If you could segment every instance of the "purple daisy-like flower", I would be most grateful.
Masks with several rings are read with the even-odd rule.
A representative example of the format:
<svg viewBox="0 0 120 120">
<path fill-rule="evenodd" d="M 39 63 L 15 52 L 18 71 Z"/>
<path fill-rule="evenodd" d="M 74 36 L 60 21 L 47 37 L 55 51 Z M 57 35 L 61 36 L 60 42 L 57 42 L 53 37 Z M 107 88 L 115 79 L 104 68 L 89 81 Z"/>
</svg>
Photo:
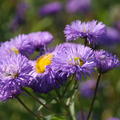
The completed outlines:
<svg viewBox="0 0 120 120">
<path fill-rule="evenodd" d="M 68 76 L 72 74 L 76 74 L 77 78 L 80 79 L 82 75 L 87 76 L 85 75 L 90 75 L 94 70 L 94 68 L 96 65 L 94 61 L 94 53 L 92 49 L 88 47 L 85 47 L 84 45 L 68 43 L 64 43 L 66 44 L 62 44 L 57 47 L 54 52 L 55 52 L 55 57 L 53 58 L 53 62 L 55 71 L 61 71 L 61 75 L 63 74 L 67 74 Z"/>
<path fill-rule="evenodd" d="M 120 120 L 120 118 L 108 118 L 110 119 L 106 119 L 109 120 Z"/>
<path fill-rule="evenodd" d="M 111 45 L 120 43 L 120 36 L 119 31 L 116 30 L 118 29 L 107 27 L 107 30 L 106 35 L 102 36 L 99 40 L 99 44 L 106 45 Z"/>
<path fill-rule="evenodd" d="M 35 32 L 28 34 L 28 36 L 31 42 L 34 47 L 34 48 L 38 49 L 42 46 L 44 46 L 50 43 L 51 43 L 54 38 L 52 34 L 46 31 L 42 32 Z"/>
<path fill-rule="evenodd" d="M 26 57 L 19 54 L 18 55 L 14 54 L 9 54 L 3 57 L 1 57 L 0 62 L 0 101 L 4 101 L 9 99 L 14 98 L 14 97 L 22 92 L 22 87 L 27 86 L 29 85 L 31 81 L 31 77 L 30 72 L 32 71 L 32 67 L 29 63 L 28 59 Z"/>
<path fill-rule="evenodd" d="M 93 96 L 95 87 L 96 85 L 96 81 L 94 80 L 88 80 L 86 81 L 81 83 L 80 86 L 80 92 L 83 97 L 90 98 Z"/>
<path fill-rule="evenodd" d="M 35 79 L 35 81 L 31 84 L 31 88 L 37 92 L 43 93 L 47 93 L 52 90 L 58 88 L 62 85 L 64 84 L 67 79 L 65 74 L 61 77 L 59 76 L 59 72 L 57 73 L 56 74 L 54 70 L 53 72 L 51 68 L 47 68 L 47 71 L 42 75 L 38 74 Z"/>
<path fill-rule="evenodd" d="M 54 57 L 54 53 L 47 53 L 47 54 L 40 56 L 36 61 L 32 61 L 30 62 L 34 69 L 33 68 L 32 75 L 34 79 L 33 82 L 32 82 L 30 87 L 34 89 L 32 90 L 34 90 L 41 93 L 46 93 L 54 89 L 59 87 L 65 82 L 67 78 L 65 74 L 61 76 L 60 75 L 60 71 L 54 71 L 52 63 L 54 61 L 52 61 Z"/>
<path fill-rule="evenodd" d="M 117 59 L 116 55 L 112 55 L 112 54 L 107 52 L 103 50 L 99 50 L 101 51 L 96 51 L 95 54 L 95 60 L 98 70 L 103 73 L 108 71 L 109 70 L 110 70 L 116 67 L 120 66 L 120 62 L 118 58 Z"/>
<path fill-rule="evenodd" d="M 65 37 L 66 35 L 66 39 L 67 41 L 74 40 L 75 40 L 79 38 L 85 38 L 88 42 L 90 44 L 97 44 L 98 41 L 96 40 L 105 34 L 106 33 L 106 29 L 104 24 L 101 22 L 99 22 L 95 20 L 88 22 L 83 22 L 83 23 L 79 20 L 75 20 L 77 21 L 74 21 L 69 25 L 66 26 L 64 31 Z"/>
<path fill-rule="evenodd" d="M 49 3 L 45 5 L 41 8 L 40 7 L 39 14 L 43 16 L 51 14 L 55 14 L 59 12 L 59 10 L 60 12 L 62 8 L 62 4 L 59 2 L 51 2 L 53 3 Z"/>
<path fill-rule="evenodd" d="M 9 53 L 13 52 L 17 54 L 21 53 L 22 54 L 26 56 L 28 56 L 28 54 L 32 54 L 34 50 L 34 48 L 31 42 L 31 41 L 28 40 L 28 36 L 23 34 L 22 35 L 18 35 L 17 37 L 11 39 L 11 40 L 6 42 L 2 44 L 0 48 L 3 53 L 7 53 L 5 52 Z"/>
<path fill-rule="evenodd" d="M 91 4 L 91 0 L 68 0 L 66 7 L 67 12 L 69 13 L 82 12 L 87 12 L 90 8 Z"/>
</svg>

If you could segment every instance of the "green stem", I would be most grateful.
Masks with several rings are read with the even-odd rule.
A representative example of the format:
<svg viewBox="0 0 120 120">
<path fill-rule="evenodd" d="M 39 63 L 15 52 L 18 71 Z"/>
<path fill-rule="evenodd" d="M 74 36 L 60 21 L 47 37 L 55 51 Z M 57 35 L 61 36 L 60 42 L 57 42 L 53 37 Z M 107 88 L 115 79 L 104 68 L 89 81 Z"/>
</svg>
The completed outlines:
<svg viewBox="0 0 120 120">
<path fill-rule="evenodd" d="M 56 99 L 60 102 L 58 103 L 62 103 L 63 102 L 61 98 L 61 95 L 57 89 L 55 89 L 55 93 L 56 93 L 58 99 Z"/>
<path fill-rule="evenodd" d="M 66 103 L 67 107 L 68 106 L 69 115 L 70 115 L 72 120 L 76 120 L 75 107 L 75 101 L 74 103 L 75 99 L 73 98 L 75 98 L 77 91 L 78 90 L 75 90 L 73 95 L 71 96 L 73 97 L 68 98 L 67 102 Z"/>
<path fill-rule="evenodd" d="M 66 85 L 64 90 L 63 93 L 63 97 L 64 97 L 67 91 L 67 89 L 71 83 L 72 81 L 73 80 L 69 81 L 67 85 Z"/>
<path fill-rule="evenodd" d="M 32 95 L 29 91 L 24 88 L 22 89 L 30 96 L 38 102 L 38 103 L 42 105 L 48 110 L 48 107 L 40 101 L 37 97 Z"/>
<path fill-rule="evenodd" d="M 84 45 L 87 46 L 87 42 L 88 44 L 87 39 L 85 36 L 84 41 Z"/>
<path fill-rule="evenodd" d="M 71 102 L 69 107 L 71 118 L 72 116 L 72 120 L 76 120 L 75 111 L 75 105 L 74 100 L 71 101 L 73 102 Z M 74 94 L 72 98 L 73 99 L 74 99 Z"/>
<path fill-rule="evenodd" d="M 87 120 L 89 120 L 93 109 L 96 98 L 97 93 L 100 80 L 101 74 L 100 72 L 98 75 L 98 76 L 96 85 L 93 98 L 90 106 L 89 112 L 87 118 Z"/>
<path fill-rule="evenodd" d="M 21 99 L 17 96 L 16 98 L 19 103 L 30 113 L 39 120 L 41 120 L 38 116 L 37 114 L 36 114 L 27 107 Z M 42 117 L 41 115 L 40 117 Z"/>
</svg>

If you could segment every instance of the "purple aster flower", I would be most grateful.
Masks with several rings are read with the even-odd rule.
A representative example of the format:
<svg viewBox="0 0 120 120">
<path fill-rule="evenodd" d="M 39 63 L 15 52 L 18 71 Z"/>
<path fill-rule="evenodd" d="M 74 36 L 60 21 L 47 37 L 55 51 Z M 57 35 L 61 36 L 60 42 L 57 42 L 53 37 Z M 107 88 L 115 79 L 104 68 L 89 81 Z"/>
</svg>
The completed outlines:
<svg viewBox="0 0 120 120">
<path fill-rule="evenodd" d="M 105 34 L 106 32 L 105 25 L 101 22 L 95 21 L 95 20 L 88 22 L 83 22 L 83 23 L 79 20 L 77 20 L 71 23 L 71 24 L 66 26 L 64 32 L 67 41 L 71 40 L 75 40 L 79 38 L 85 38 L 88 42 L 89 44 L 93 44 L 93 45 L 97 44 L 98 41 L 96 40 Z"/>
<path fill-rule="evenodd" d="M 52 59 L 54 58 L 54 53 L 48 53 L 44 55 L 39 57 L 36 61 L 31 61 L 31 64 L 33 67 L 34 68 L 32 72 L 32 75 L 34 78 L 33 82 L 31 84 L 31 88 L 33 88 L 33 90 L 34 90 L 41 93 L 46 93 L 53 89 L 60 87 L 66 80 L 66 78 L 67 78 L 65 74 L 61 77 L 60 75 L 60 71 L 58 72 L 54 71 L 52 63 Z"/>
<path fill-rule="evenodd" d="M 103 50 L 99 50 L 101 51 L 96 51 L 95 54 L 95 61 L 97 65 L 98 70 L 103 73 L 108 71 L 109 70 L 110 70 L 116 67 L 120 66 L 120 62 L 118 58 L 117 59 L 116 55 L 112 55 L 112 54 L 107 52 Z"/>
<path fill-rule="evenodd" d="M 67 12 L 70 13 L 81 12 L 85 12 L 89 11 L 91 4 L 91 0 L 68 0 L 66 7 Z"/>
<path fill-rule="evenodd" d="M 29 74 L 32 70 L 32 66 L 29 63 L 28 59 L 25 57 L 19 54 L 18 55 L 14 54 L 9 54 L 3 57 L 1 57 L 0 62 L 0 101 L 4 101 L 14 97 L 22 92 L 22 87 L 27 86 L 30 84 L 31 80 L 31 75 Z"/>
<path fill-rule="evenodd" d="M 60 12 L 62 8 L 62 4 L 59 2 L 51 2 L 53 3 L 49 3 L 45 5 L 41 8 L 40 7 L 39 14 L 43 16 L 51 14 L 55 14 L 59 12 L 59 10 Z"/>
<path fill-rule="evenodd" d="M 120 120 L 119 118 L 108 118 L 110 119 L 106 119 L 109 120 Z"/>
<path fill-rule="evenodd" d="M 35 59 L 44 54 L 45 54 L 45 53 L 47 50 L 47 45 L 51 43 L 53 40 L 54 39 L 52 34 L 46 31 L 42 32 L 35 32 L 28 34 L 28 38 L 34 48 L 35 51 L 39 52 L 37 56 L 35 56 Z"/>
<path fill-rule="evenodd" d="M 93 96 L 95 87 L 96 85 L 96 81 L 94 80 L 88 80 L 86 81 L 81 83 L 80 86 L 80 92 L 83 97 L 90 98 Z"/>
<path fill-rule="evenodd" d="M 29 42 L 27 35 L 21 34 L 23 35 L 18 35 L 17 37 L 13 38 L 9 41 L 6 42 L 2 44 L 0 48 L 3 53 L 4 51 L 4 55 L 6 52 L 9 53 L 13 52 L 17 54 L 20 53 L 26 56 L 28 56 L 28 54 L 32 54 L 34 50 L 34 48 L 31 42 L 30 40 Z"/>
<path fill-rule="evenodd" d="M 55 57 L 53 58 L 53 62 L 55 71 L 61 71 L 61 75 L 63 74 L 67 74 L 68 76 L 72 74 L 76 74 L 77 78 L 80 79 L 83 74 L 84 76 L 89 75 L 92 71 L 93 73 L 95 65 L 94 58 L 94 53 L 92 49 L 79 44 L 65 43 L 66 44 L 62 44 L 57 47 L 54 52 L 55 52 Z"/>
<path fill-rule="evenodd" d="M 50 33 L 46 31 L 42 32 L 35 32 L 28 34 L 28 36 L 31 42 L 34 47 L 34 48 L 38 49 L 42 46 L 46 46 L 47 44 L 51 43 L 53 39 L 53 35 Z"/>
<path fill-rule="evenodd" d="M 107 27 L 107 30 L 106 35 L 102 36 L 99 40 L 99 44 L 106 45 L 111 45 L 115 44 L 120 43 L 120 34 L 117 30 L 113 28 Z"/>
</svg>

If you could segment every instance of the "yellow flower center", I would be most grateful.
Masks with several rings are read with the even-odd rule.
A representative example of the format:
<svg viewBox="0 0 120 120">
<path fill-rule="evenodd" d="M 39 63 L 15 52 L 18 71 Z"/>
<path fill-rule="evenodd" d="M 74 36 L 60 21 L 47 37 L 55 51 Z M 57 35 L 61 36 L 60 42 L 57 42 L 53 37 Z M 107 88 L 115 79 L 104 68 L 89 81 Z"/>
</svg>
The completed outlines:
<svg viewBox="0 0 120 120">
<path fill-rule="evenodd" d="M 44 73 L 46 68 L 46 66 L 50 65 L 52 61 L 53 55 L 51 54 L 47 54 L 37 59 L 36 64 L 36 72 L 39 73 Z"/>
<path fill-rule="evenodd" d="M 19 54 L 19 50 L 16 48 L 11 48 L 11 49 L 14 53 Z"/>
<path fill-rule="evenodd" d="M 78 57 L 74 57 L 73 59 L 70 59 L 70 63 L 71 61 L 74 62 L 69 64 L 71 64 L 80 65 L 81 67 L 84 63 L 84 61 Z"/>
</svg>

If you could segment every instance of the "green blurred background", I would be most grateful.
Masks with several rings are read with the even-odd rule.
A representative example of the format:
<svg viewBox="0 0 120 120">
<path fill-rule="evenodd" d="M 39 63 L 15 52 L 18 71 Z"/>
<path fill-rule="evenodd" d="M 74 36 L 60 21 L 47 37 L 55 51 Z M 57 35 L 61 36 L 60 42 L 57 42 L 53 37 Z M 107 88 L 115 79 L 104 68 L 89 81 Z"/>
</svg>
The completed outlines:
<svg viewBox="0 0 120 120">
<path fill-rule="evenodd" d="M 87 21 L 95 19 L 101 21 L 108 26 L 109 26 L 113 27 L 116 22 L 120 21 L 120 0 L 92 0 L 91 3 L 90 11 L 86 13 L 77 12 L 75 13 L 67 13 L 65 6 L 66 6 L 67 2 L 66 0 L 57 0 L 62 3 L 63 7 L 63 9 L 58 13 L 54 15 L 49 15 L 43 16 L 39 14 L 39 9 L 44 5 L 51 2 L 54 2 L 54 0 L 21 0 L 23 1 L 17 0 L 0 0 L 0 41 L 2 42 L 14 37 L 19 34 L 26 33 L 41 31 L 48 31 L 52 33 L 54 35 L 55 39 L 53 43 L 52 42 L 52 46 L 54 46 L 65 41 L 64 33 L 63 32 L 65 25 L 70 23 L 70 22 L 74 20 L 79 19 L 83 21 Z M 98 100 L 96 101 L 95 108 L 96 116 L 98 116 L 98 120 L 105 120 L 109 117 L 113 117 L 112 116 L 120 118 L 120 69 L 116 69 L 109 72 L 102 77 L 102 81 L 104 85 L 103 89 L 98 93 Z M 9 102 L 0 103 L 0 120 L 34 120 L 34 118 L 17 102 L 18 101 L 14 99 L 12 100 L 7 101 Z M 27 5 L 25 14 L 23 16 L 24 19 L 18 23 L 15 20 L 19 17 L 17 12 L 17 6 L 21 3 L 26 3 Z M 35 103 L 30 97 L 23 94 L 21 97 L 28 106 L 34 111 L 38 108 L 38 104 Z M 115 53 L 120 57 L 120 45 L 114 45 L 116 46 L 108 47 L 104 47 L 107 49 L 114 52 Z M 85 106 L 89 105 L 90 101 L 83 98 L 81 98 L 81 101 Z M 57 105 L 56 108 L 58 107 Z"/>
</svg>

